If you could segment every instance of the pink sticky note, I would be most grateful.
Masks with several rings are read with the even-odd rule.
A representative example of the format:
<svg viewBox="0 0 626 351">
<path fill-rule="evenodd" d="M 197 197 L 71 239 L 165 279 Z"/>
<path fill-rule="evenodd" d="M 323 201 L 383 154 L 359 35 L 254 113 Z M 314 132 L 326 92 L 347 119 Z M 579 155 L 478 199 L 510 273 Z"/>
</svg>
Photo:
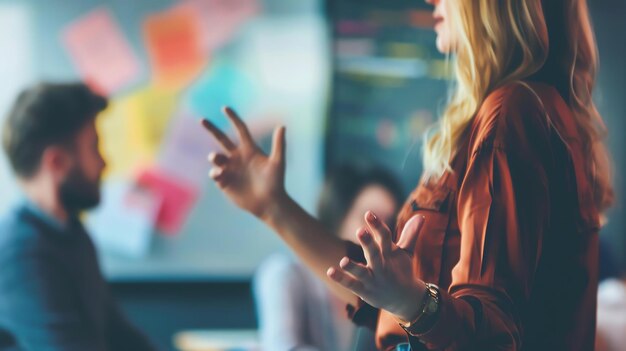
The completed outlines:
<svg viewBox="0 0 626 351">
<path fill-rule="evenodd" d="M 179 8 L 186 8 L 191 9 L 196 16 L 196 20 L 201 31 L 201 35 L 200 39 L 203 50 L 207 53 L 212 53 L 229 42 L 241 26 L 248 20 L 258 13 L 260 9 L 260 5 L 258 0 L 185 0 L 180 2 Z"/>
<path fill-rule="evenodd" d="M 101 7 L 91 12 L 67 26 L 62 33 L 61 40 L 70 55 L 71 59 L 76 66 L 82 78 L 96 90 L 107 95 L 114 93 L 136 81 L 141 72 L 140 63 L 108 9 Z"/>
<path fill-rule="evenodd" d="M 139 186 L 149 190 L 158 196 L 162 199 L 161 207 L 157 216 L 157 228 L 161 230 L 164 234 L 173 235 L 179 233 L 197 198 L 198 190 L 195 186 L 176 177 L 158 170 L 151 169 L 145 171 L 140 174 L 137 182 Z"/>
</svg>

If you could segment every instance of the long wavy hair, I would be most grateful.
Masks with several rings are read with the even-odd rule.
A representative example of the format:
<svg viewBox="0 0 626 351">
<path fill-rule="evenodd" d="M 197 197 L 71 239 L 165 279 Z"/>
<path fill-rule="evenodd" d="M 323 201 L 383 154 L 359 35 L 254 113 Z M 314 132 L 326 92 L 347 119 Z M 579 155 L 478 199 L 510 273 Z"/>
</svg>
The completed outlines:
<svg viewBox="0 0 626 351">
<path fill-rule="evenodd" d="M 587 156 L 588 176 L 594 185 L 596 206 L 602 211 L 612 204 L 613 196 L 609 156 L 603 142 L 607 134 L 605 126 L 592 98 L 598 63 L 597 49 L 586 0 L 525 0 L 521 1 L 491 0 L 448 0 L 448 24 L 454 36 L 454 57 L 452 61 L 456 79 L 447 107 L 433 132 L 425 138 L 423 161 L 426 175 L 436 177 L 451 169 L 450 162 L 466 130 L 483 102 L 490 92 L 507 83 L 529 79 L 536 79 L 555 86 L 568 104 L 576 120 Z"/>
</svg>

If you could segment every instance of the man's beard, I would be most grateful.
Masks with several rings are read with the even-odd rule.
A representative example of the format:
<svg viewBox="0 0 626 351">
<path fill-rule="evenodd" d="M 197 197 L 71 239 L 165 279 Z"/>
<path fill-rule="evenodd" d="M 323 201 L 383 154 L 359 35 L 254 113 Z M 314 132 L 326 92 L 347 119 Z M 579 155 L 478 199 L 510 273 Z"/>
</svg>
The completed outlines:
<svg viewBox="0 0 626 351">
<path fill-rule="evenodd" d="M 80 167 L 76 166 L 68 173 L 68 175 L 60 186 L 60 198 L 62 206 L 69 212 L 78 212 L 96 207 L 100 201 L 100 184 L 99 180 L 95 181 L 89 181 Z"/>
</svg>

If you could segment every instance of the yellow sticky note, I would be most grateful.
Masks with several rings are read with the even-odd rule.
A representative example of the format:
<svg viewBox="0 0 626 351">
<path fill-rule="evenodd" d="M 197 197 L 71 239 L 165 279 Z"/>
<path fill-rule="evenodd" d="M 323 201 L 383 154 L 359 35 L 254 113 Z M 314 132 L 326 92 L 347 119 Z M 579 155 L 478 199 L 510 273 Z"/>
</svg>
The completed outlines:
<svg viewBox="0 0 626 351">
<path fill-rule="evenodd" d="M 153 162 L 166 132 L 169 123 L 175 111 L 177 104 L 177 94 L 161 88 L 152 86 L 137 92 L 130 96 L 128 100 L 127 111 L 130 117 L 130 131 L 133 141 L 143 159 Z"/>
<path fill-rule="evenodd" d="M 136 92 L 129 96 L 112 101 L 109 107 L 98 117 L 97 124 L 100 139 L 101 151 L 107 163 L 107 167 L 105 171 L 105 178 L 116 177 L 125 177 L 134 175 L 138 170 L 143 169 L 153 164 L 168 126 L 170 120 L 175 110 L 177 102 L 177 95 L 165 90 L 150 86 Z"/>
<path fill-rule="evenodd" d="M 104 174 L 105 179 L 113 177 L 124 176 L 132 172 L 133 165 L 138 161 L 136 149 L 132 144 L 132 140 L 129 128 L 129 116 L 127 112 L 127 99 L 118 99 L 110 102 L 109 107 L 97 118 L 97 126 L 100 142 L 100 148 L 107 165 Z"/>
</svg>

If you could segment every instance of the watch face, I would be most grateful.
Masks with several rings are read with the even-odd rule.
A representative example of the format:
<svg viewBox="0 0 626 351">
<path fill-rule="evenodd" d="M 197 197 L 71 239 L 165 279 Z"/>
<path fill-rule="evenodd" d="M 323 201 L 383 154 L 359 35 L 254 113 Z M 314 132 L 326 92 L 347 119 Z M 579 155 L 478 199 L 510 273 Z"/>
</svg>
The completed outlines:
<svg viewBox="0 0 626 351">
<path fill-rule="evenodd" d="M 430 298 L 428 303 L 427 303 L 423 312 L 423 313 L 432 314 L 436 312 L 438 308 L 438 302 L 436 299 L 432 298 Z"/>
<path fill-rule="evenodd" d="M 431 285 L 428 285 L 427 291 L 428 295 L 428 302 L 427 300 L 426 305 L 424 308 L 423 313 L 431 314 L 436 313 L 438 308 L 439 302 L 439 294 L 438 290 L 435 286 Z"/>
</svg>

